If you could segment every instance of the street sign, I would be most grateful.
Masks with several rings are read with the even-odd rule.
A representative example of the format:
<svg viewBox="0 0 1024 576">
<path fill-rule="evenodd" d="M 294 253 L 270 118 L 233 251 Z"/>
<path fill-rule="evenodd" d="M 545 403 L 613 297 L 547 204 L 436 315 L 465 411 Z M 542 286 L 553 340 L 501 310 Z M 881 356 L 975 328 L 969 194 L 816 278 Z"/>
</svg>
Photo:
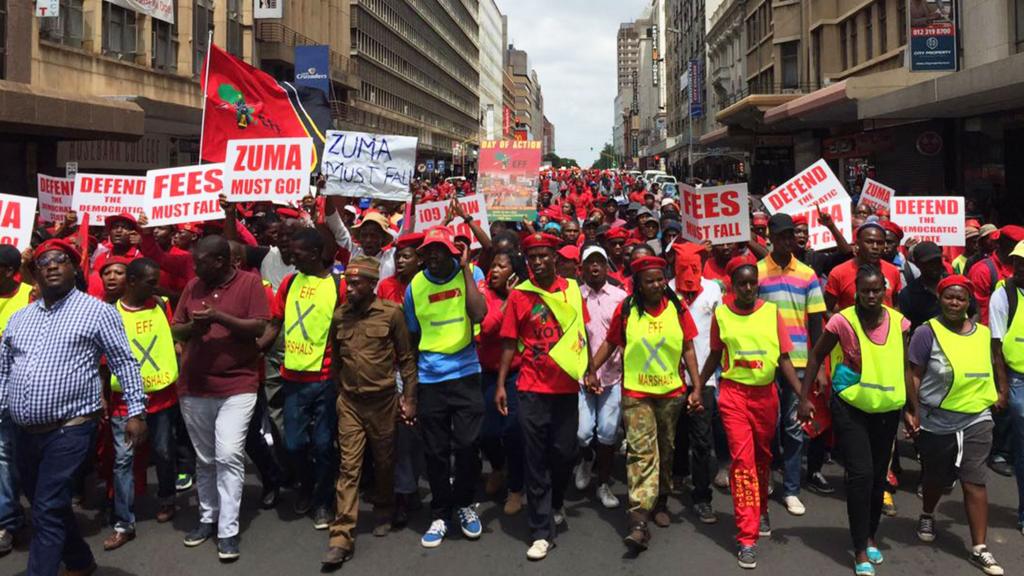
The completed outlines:
<svg viewBox="0 0 1024 576">
<path fill-rule="evenodd" d="M 435 172 L 435 164 L 434 160 L 430 159 L 426 161 L 426 170 L 429 172 Z"/>
<path fill-rule="evenodd" d="M 438 172 L 442 173 L 446 172 L 445 171 L 446 162 L 443 160 L 439 160 L 437 166 L 438 164 Z"/>
</svg>

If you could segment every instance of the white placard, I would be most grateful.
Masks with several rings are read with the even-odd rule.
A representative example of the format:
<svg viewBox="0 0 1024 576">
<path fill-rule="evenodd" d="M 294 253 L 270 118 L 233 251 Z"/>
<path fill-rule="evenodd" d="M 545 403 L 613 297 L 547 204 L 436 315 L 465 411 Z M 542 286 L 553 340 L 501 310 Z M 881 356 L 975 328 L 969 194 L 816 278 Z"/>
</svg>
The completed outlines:
<svg viewBox="0 0 1024 576">
<path fill-rule="evenodd" d="M 90 225 L 102 226 L 106 217 L 127 212 L 137 217 L 142 214 L 143 207 L 146 201 L 146 177 L 77 173 L 72 199 L 72 209 L 78 213 L 79 219 L 85 214 L 90 215 Z"/>
<path fill-rule="evenodd" d="M 147 196 L 144 211 L 148 220 L 148 226 L 161 226 L 223 219 L 224 214 L 219 205 L 218 195 L 223 191 L 223 181 L 224 163 L 198 165 L 147 171 L 146 179 Z"/>
<path fill-rule="evenodd" d="M 368 197 L 396 201 L 407 201 L 411 199 L 410 186 L 415 174 L 417 138 L 405 136 L 385 135 L 343 131 L 327 131 L 320 172 L 327 178 L 324 194 L 353 197 Z"/>
<path fill-rule="evenodd" d="M 279 19 L 283 18 L 283 0 L 253 0 L 253 19 Z"/>
<path fill-rule="evenodd" d="M 762 203 L 770 214 L 786 213 L 792 216 L 805 216 L 809 225 L 808 244 L 812 249 L 821 250 L 836 246 L 835 240 L 827 228 L 818 223 L 818 210 L 831 216 L 840 233 L 849 241 L 851 237 L 852 214 L 850 197 L 825 160 L 821 159 L 798 174 L 793 178 L 762 197 Z"/>
<path fill-rule="evenodd" d="M 890 200 L 895 196 L 895 189 L 894 189 L 869 178 L 866 178 L 859 198 L 858 205 L 870 205 L 876 212 L 880 209 L 889 210 Z"/>
<path fill-rule="evenodd" d="M 174 5 L 173 0 L 107 0 L 111 3 L 133 11 L 141 13 L 174 25 Z"/>
<path fill-rule="evenodd" d="M 234 139 L 228 142 L 224 170 L 223 190 L 230 201 L 270 201 L 281 205 L 300 200 L 308 192 L 313 153 L 313 144 L 311 138 Z"/>
<path fill-rule="evenodd" d="M 74 190 L 74 178 L 62 178 L 38 174 L 37 179 L 39 214 L 43 222 L 56 223 L 63 221 L 66 215 L 72 208 L 72 198 Z"/>
<path fill-rule="evenodd" d="M 35 219 L 37 198 L 0 194 L 0 244 L 9 244 L 22 251 L 30 246 Z"/>
<path fill-rule="evenodd" d="M 698 243 L 708 239 L 713 245 L 749 241 L 751 233 L 748 191 L 747 183 L 739 183 L 725 186 L 694 188 L 687 185 L 680 185 L 683 214 L 683 235 L 687 240 Z"/>
<path fill-rule="evenodd" d="M 944 197 L 893 197 L 890 206 L 890 219 L 902 228 L 906 239 L 913 238 L 919 241 L 930 241 L 942 246 L 965 246 L 965 202 L 962 196 L 946 196 Z"/>
<path fill-rule="evenodd" d="M 424 232 L 436 226 L 442 225 L 450 205 L 450 201 L 439 201 L 416 204 L 415 232 Z M 479 194 L 475 194 L 457 199 L 466 211 L 469 217 L 478 222 L 481 228 L 486 231 L 490 229 L 484 197 Z M 453 235 L 464 234 L 472 240 L 471 248 L 476 249 L 481 247 L 480 243 L 468 225 L 460 218 L 456 217 L 453 223 L 447 226 L 452 231 Z"/>
<path fill-rule="evenodd" d="M 55 18 L 59 16 L 59 0 L 35 0 L 35 16 L 41 18 Z"/>
</svg>

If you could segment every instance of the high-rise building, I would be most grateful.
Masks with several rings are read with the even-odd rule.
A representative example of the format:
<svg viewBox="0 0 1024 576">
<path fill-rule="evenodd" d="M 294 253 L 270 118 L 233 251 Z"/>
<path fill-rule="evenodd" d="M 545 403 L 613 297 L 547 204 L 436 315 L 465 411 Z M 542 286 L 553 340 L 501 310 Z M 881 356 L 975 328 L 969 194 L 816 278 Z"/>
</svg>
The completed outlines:
<svg viewBox="0 0 1024 576">
<path fill-rule="evenodd" d="M 617 36 L 617 55 L 618 91 L 631 88 L 633 73 L 639 69 L 639 43 L 640 35 L 633 22 L 620 24 Z"/>
<path fill-rule="evenodd" d="M 503 122 L 503 96 L 504 66 L 504 33 L 505 20 L 494 0 L 479 0 L 479 10 L 478 14 L 480 55 L 479 68 L 480 77 L 479 88 L 481 128 L 481 138 L 491 140 L 501 137 Z"/>
<path fill-rule="evenodd" d="M 370 131 L 411 135 L 419 137 L 419 152 L 426 155 L 451 154 L 453 146 L 478 141 L 480 124 L 479 74 L 478 65 L 480 58 L 478 19 L 478 2 L 474 0 L 352 0 L 351 52 L 360 69 L 361 88 L 351 105 L 347 123 Z"/>
<path fill-rule="evenodd" d="M 676 175 L 689 177 L 697 175 L 692 166 L 701 158 L 699 139 L 704 132 L 706 95 L 705 74 L 707 63 L 705 34 L 706 30 L 705 10 L 708 4 L 713 9 L 717 4 L 716 0 L 668 0 L 666 7 L 667 16 L 666 39 L 667 44 L 666 63 L 668 142 L 666 152 L 668 156 L 668 171 Z"/>
<path fill-rule="evenodd" d="M 517 136 L 525 132 L 528 139 L 536 139 L 542 136 L 535 131 L 534 127 L 539 119 L 535 118 L 537 107 L 535 100 L 537 91 L 534 82 L 535 74 L 531 75 L 528 52 L 517 49 L 510 43 L 507 53 L 507 64 L 509 72 L 513 80 L 514 108 L 513 124 Z"/>
<path fill-rule="evenodd" d="M 543 131 L 542 154 L 544 155 L 555 152 L 556 148 L 555 141 L 555 126 L 550 122 L 546 116 L 543 116 Z"/>
</svg>

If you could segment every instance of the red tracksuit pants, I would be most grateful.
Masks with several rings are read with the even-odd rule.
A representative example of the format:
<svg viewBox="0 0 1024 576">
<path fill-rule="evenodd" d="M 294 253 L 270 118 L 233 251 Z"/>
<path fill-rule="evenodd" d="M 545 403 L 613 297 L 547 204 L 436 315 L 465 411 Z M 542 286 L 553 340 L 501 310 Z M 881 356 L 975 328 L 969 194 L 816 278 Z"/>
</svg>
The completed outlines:
<svg viewBox="0 0 1024 576">
<path fill-rule="evenodd" d="M 767 512 L 772 453 L 771 445 L 776 432 L 779 404 L 776 386 L 748 386 L 724 380 L 720 383 L 718 407 L 732 458 L 730 473 L 730 483 L 737 529 L 737 540 L 741 547 L 757 543 L 760 514 Z"/>
</svg>

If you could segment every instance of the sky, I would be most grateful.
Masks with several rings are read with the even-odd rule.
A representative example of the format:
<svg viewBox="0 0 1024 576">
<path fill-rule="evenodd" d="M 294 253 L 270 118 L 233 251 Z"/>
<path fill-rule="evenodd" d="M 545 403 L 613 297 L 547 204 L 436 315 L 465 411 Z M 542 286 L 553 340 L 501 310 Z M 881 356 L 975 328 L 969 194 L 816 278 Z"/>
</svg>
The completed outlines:
<svg viewBox="0 0 1024 576">
<path fill-rule="evenodd" d="M 604 144 L 612 141 L 613 110 L 617 80 L 616 39 L 619 24 L 637 19 L 650 0 L 497 0 L 498 6 L 509 18 L 509 42 L 529 53 L 530 64 L 537 72 L 543 92 L 545 114 L 555 127 L 556 154 L 577 160 L 581 166 L 588 167 L 597 159 Z"/>
</svg>

